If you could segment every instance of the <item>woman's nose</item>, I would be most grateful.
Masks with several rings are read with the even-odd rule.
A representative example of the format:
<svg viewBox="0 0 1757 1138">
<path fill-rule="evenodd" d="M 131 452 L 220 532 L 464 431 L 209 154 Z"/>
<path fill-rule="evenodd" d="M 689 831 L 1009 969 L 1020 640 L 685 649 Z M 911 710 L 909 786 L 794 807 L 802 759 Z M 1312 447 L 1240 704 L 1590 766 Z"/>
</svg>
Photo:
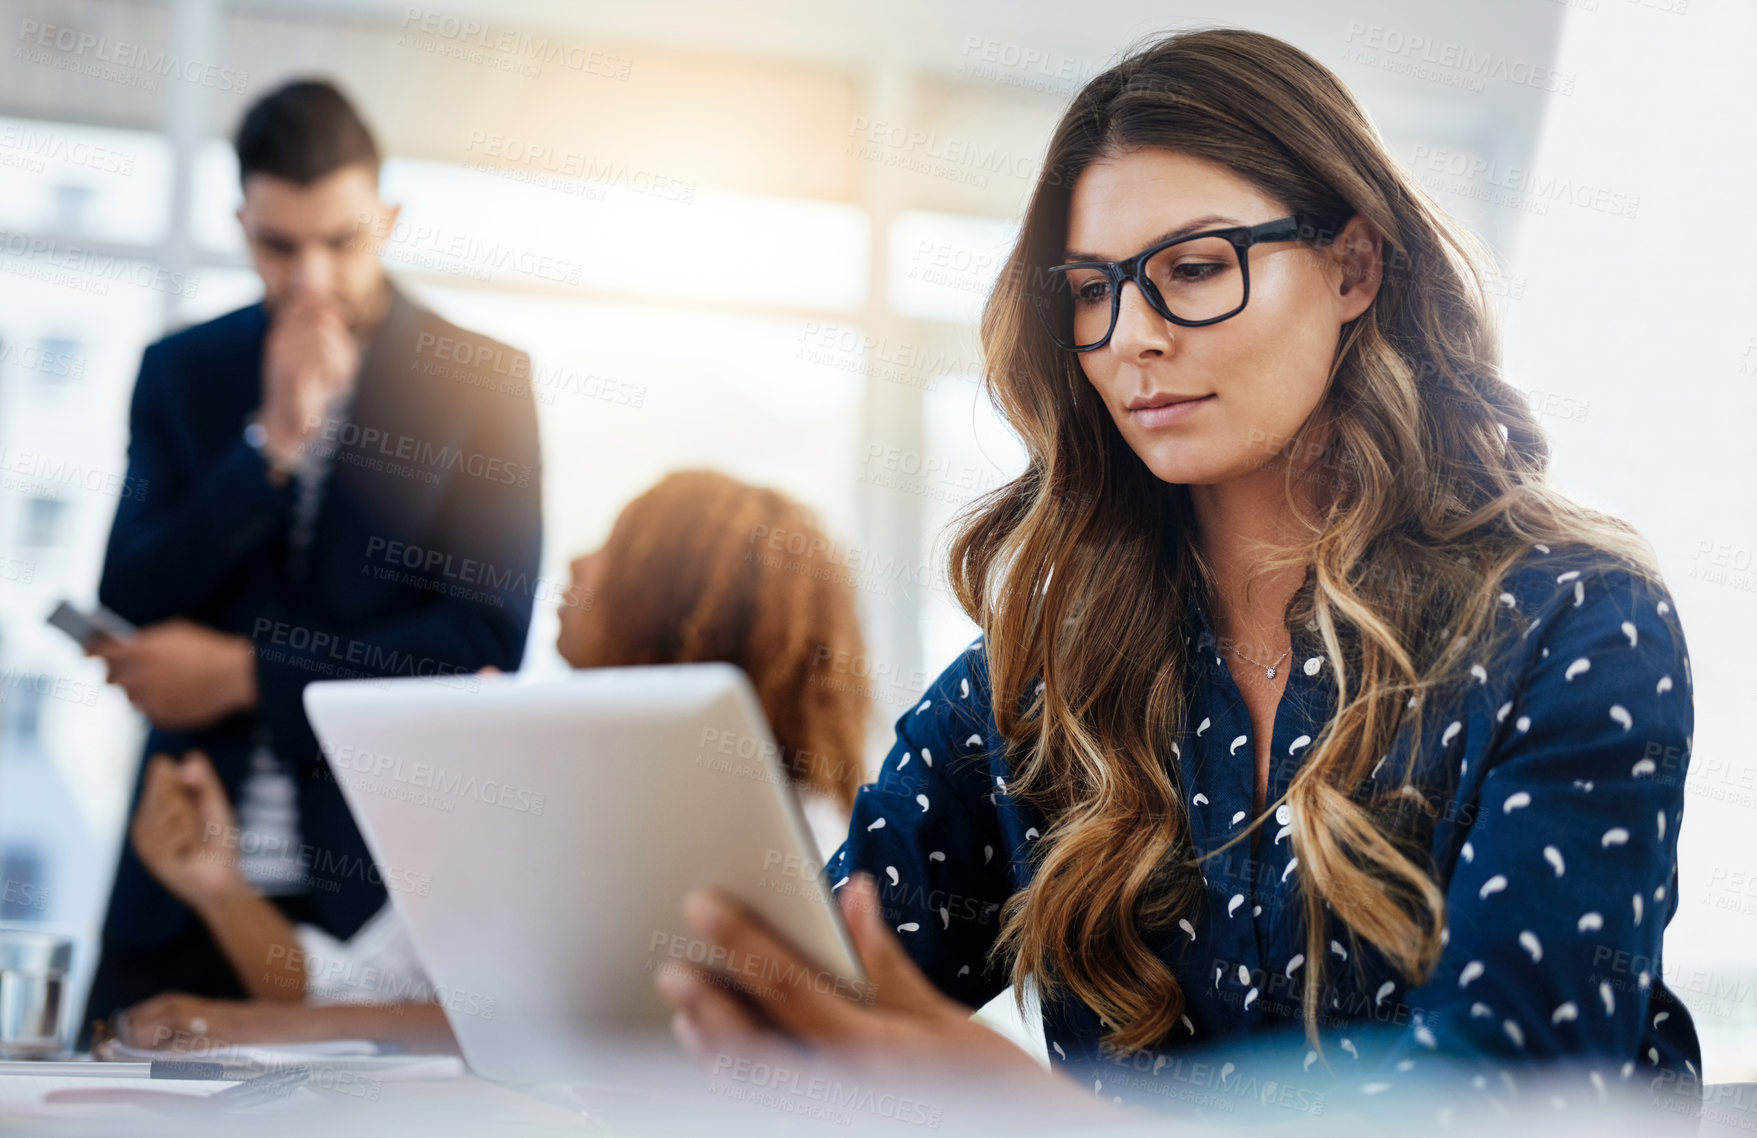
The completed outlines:
<svg viewBox="0 0 1757 1138">
<path fill-rule="evenodd" d="M 1146 352 L 1167 352 L 1173 347 L 1171 326 L 1147 301 L 1138 284 L 1132 281 L 1124 281 L 1120 287 L 1119 308 L 1111 340 L 1110 347 L 1122 354 L 1133 357 Z"/>
</svg>

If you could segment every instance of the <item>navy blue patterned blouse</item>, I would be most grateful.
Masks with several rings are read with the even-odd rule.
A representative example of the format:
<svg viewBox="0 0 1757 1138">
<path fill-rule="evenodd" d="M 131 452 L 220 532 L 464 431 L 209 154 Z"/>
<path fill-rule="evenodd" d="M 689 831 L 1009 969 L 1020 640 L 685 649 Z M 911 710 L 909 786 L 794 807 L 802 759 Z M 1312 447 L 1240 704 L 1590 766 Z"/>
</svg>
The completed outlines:
<svg viewBox="0 0 1757 1138">
<path fill-rule="evenodd" d="M 1328 1094 L 1373 1095 L 1414 1085 L 1425 1067 L 1446 1069 L 1487 1097 L 1506 1093 L 1527 1060 L 1564 1057 L 1583 1064 L 1579 1093 L 1589 1102 L 1614 1089 L 1666 1080 L 1694 1088 L 1701 1057 L 1690 1014 L 1662 982 L 1661 935 L 1677 906 L 1677 843 L 1694 718 L 1686 643 L 1666 591 L 1613 566 L 1602 553 L 1536 547 L 1507 578 L 1496 618 L 1506 633 L 1496 656 L 1474 665 L 1463 697 L 1424 711 L 1422 751 L 1443 788 L 1430 821 L 1432 866 L 1447 903 L 1442 957 L 1425 983 L 1412 988 L 1379 953 L 1331 918 L 1319 1024 L 1320 1055 L 1305 1040 L 1301 1008 L 1306 938 L 1286 803 L 1258 835 L 1203 863 L 1206 903 L 1168 929 L 1144 934 L 1187 994 L 1180 1026 L 1153 1052 L 1121 1054 L 1102 1048 L 1099 1017 L 1071 994 L 1043 1004 L 1043 1031 L 1052 1063 L 1108 1098 L 1134 1104 L 1222 1101 L 1252 1069 L 1281 1072 L 1245 1094 L 1305 1110 Z M 896 742 L 854 807 L 849 836 L 826 870 L 838 889 L 855 870 L 871 873 L 902 944 L 941 992 L 976 1007 L 1006 988 L 1004 969 L 986 965 L 1003 901 L 1029 882 L 1043 819 L 1005 790 L 1010 775 L 990 708 L 985 648 L 979 637 L 898 720 Z M 1250 716 L 1199 605 L 1192 611 L 1187 721 L 1174 756 L 1198 854 L 1213 850 L 1250 823 L 1255 758 Z M 1326 660 L 1310 630 L 1294 638 L 1291 670 L 1274 721 L 1268 803 L 1281 797 L 1335 704 Z M 1372 776 L 1390 790 L 1401 784 L 1409 732 Z"/>
</svg>

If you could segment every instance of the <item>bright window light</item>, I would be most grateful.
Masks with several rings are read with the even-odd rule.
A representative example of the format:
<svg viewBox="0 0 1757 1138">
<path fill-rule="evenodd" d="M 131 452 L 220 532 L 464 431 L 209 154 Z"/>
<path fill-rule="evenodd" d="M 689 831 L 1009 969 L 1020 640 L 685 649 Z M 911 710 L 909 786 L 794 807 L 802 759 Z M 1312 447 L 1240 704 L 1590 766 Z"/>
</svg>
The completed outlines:
<svg viewBox="0 0 1757 1138">
<path fill-rule="evenodd" d="M 164 241 L 168 228 L 172 161 L 169 143 L 163 136 L 151 133 L 0 116 L 0 229 L 54 234 L 62 238 L 144 246 Z"/>
<path fill-rule="evenodd" d="M 695 187 L 640 190 L 639 179 L 550 179 L 541 185 L 514 180 L 505 174 L 424 161 L 392 159 L 385 163 L 383 182 L 386 200 L 403 203 L 403 212 L 383 251 L 389 267 L 455 275 L 461 287 L 507 283 L 584 287 L 619 298 L 706 302 L 847 312 L 860 308 L 866 301 L 869 229 L 865 211 L 849 204 L 707 191 Z M 582 192 L 564 192 L 562 181 Z"/>
<path fill-rule="evenodd" d="M 1017 238 L 1018 225 L 1001 219 L 907 210 L 892 224 L 888 238 L 887 296 L 892 308 L 902 315 L 919 319 L 974 324 Z"/>
<path fill-rule="evenodd" d="M 925 675 L 936 676 L 976 635 L 978 630 L 957 604 L 945 582 L 948 546 L 957 515 L 971 500 L 1016 478 L 1026 467 L 1027 455 L 1021 440 L 991 403 L 978 375 L 941 376 L 924 397 L 925 444 L 920 476 L 926 489 L 921 556 L 935 585 L 920 599 L 920 623 Z"/>
</svg>

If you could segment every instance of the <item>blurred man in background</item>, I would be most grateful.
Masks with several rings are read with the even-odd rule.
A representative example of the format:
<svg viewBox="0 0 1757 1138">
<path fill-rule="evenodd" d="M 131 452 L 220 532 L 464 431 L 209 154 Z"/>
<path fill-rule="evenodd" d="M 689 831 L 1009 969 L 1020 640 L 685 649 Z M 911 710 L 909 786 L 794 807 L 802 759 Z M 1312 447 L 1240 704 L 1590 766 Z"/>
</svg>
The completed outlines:
<svg viewBox="0 0 1757 1138">
<path fill-rule="evenodd" d="M 252 885 L 291 918 L 345 941 L 386 902 L 385 886 L 419 888 L 418 872 L 373 864 L 302 712 L 301 691 L 312 679 L 402 675 L 445 676 L 466 687 L 480 667 L 517 668 L 528 632 L 540 546 L 538 443 L 527 356 L 450 324 L 412 303 L 388 278 L 379 257 L 381 239 L 396 232 L 397 211 L 378 196 L 379 148 L 346 98 L 325 82 L 294 82 L 264 97 L 247 112 L 235 139 L 244 199 L 238 215 L 264 289 L 264 301 L 170 336 L 146 348 L 132 401 L 129 477 L 146 492 L 121 504 L 111 532 L 98 596 L 141 631 L 99 647 L 114 681 L 152 724 L 146 755 L 206 751 L 237 814 L 236 833 L 219 836 Z M 82 1039 L 95 1018 L 167 990 L 221 998 L 244 994 L 201 920 L 155 880 L 125 841 L 110 903 Z"/>
</svg>

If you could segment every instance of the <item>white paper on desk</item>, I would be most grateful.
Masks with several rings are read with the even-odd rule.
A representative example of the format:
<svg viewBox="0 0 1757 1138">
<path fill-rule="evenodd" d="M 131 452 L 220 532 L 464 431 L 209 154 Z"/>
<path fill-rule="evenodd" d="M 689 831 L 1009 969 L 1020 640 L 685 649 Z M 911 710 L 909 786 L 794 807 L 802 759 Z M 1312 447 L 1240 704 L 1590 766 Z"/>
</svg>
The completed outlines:
<svg viewBox="0 0 1757 1138">
<path fill-rule="evenodd" d="M 130 1046 L 113 1039 L 104 1044 L 103 1057 L 108 1060 L 154 1060 L 233 1063 L 260 1063 L 266 1065 L 344 1057 L 373 1057 L 381 1054 L 379 1045 L 369 1040 L 335 1040 L 301 1043 L 240 1044 L 209 1048 L 148 1049 Z"/>
<path fill-rule="evenodd" d="M 304 1043 L 235 1045 L 205 1049 L 152 1050 L 127 1046 L 111 1039 L 105 1043 L 104 1058 L 111 1060 L 153 1060 L 220 1063 L 230 1068 L 248 1068 L 268 1071 L 295 1066 L 310 1066 L 314 1070 L 366 1073 L 379 1081 L 405 1081 L 461 1077 L 466 1070 L 461 1058 L 455 1055 L 385 1054 L 375 1042 L 364 1040 L 336 1040 Z"/>
<path fill-rule="evenodd" d="M 190 1080 L 147 1080 L 137 1076 L 108 1079 L 95 1077 L 16 1074 L 0 1075 L 0 1117 L 9 1122 L 18 1119 L 36 1120 L 82 1118 L 116 1119 L 118 1114 L 141 1118 L 162 1117 L 127 1099 L 129 1092 L 151 1091 L 154 1097 L 179 1096 L 194 1099 L 204 1098 L 238 1085 L 235 1081 Z M 69 1092 L 87 1092 L 80 1097 L 91 1099 L 93 1091 L 119 1096 L 113 1101 L 56 1101 Z"/>
</svg>

